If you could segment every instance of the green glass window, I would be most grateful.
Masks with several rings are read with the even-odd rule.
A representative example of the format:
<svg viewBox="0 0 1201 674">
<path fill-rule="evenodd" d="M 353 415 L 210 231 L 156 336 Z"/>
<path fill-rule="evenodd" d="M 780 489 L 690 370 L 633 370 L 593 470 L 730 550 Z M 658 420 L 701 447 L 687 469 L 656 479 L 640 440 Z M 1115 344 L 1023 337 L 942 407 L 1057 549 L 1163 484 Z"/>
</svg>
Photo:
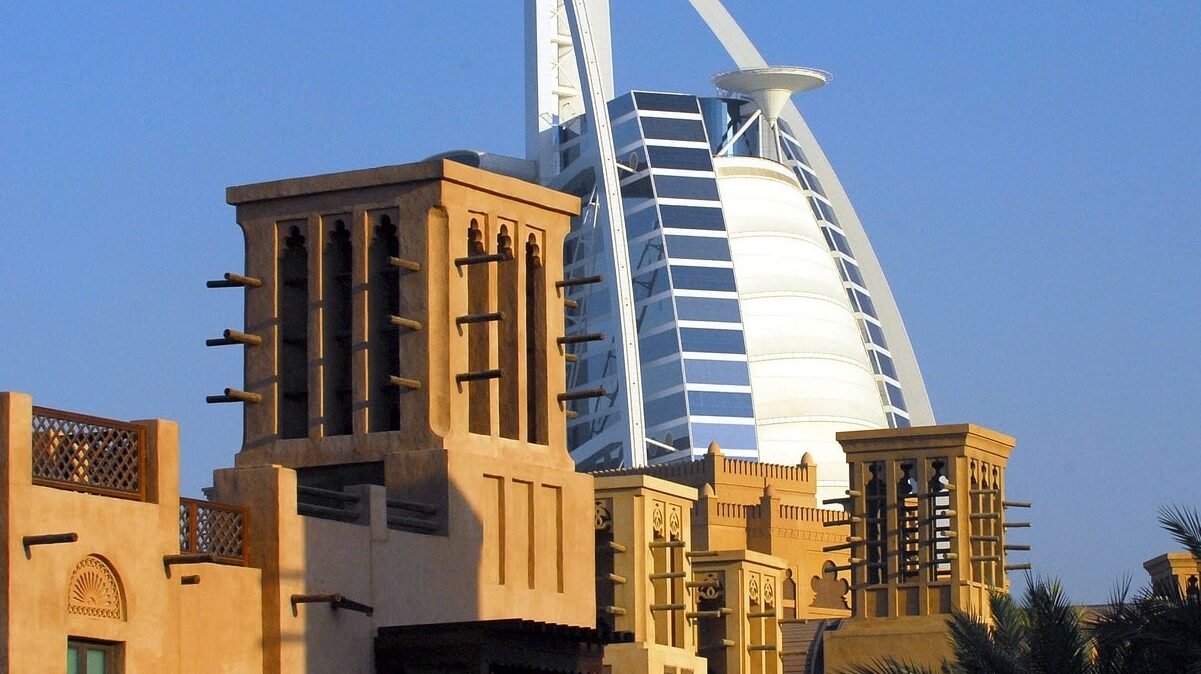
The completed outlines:
<svg viewBox="0 0 1201 674">
<path fill-rule="evenodd" d="M 67 674 L 118 674 L 118 657 L 119 645 L 110 643 L 94 642 L 73 639 L 69 639 L 67 646 Z"/>
</svg>

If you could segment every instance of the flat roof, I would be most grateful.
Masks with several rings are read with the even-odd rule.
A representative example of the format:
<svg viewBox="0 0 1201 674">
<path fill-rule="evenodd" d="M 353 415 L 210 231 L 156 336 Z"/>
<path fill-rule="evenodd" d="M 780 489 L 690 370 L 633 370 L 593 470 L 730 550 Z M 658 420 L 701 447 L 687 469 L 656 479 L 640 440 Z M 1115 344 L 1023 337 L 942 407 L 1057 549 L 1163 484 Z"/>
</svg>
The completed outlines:
<svg viewBox="0 0 1201 674">
<path fill-rule="evenodd" d="M 385 185 L 432 180 L 445 180 L 573 215 L 580 212 L 580 198 L 532 183 L 473 167 L 446 159 L 427 161 L 292 178 L 228 187 L 226 191 L 227 204 L 234 205 Z"/>
</svg>

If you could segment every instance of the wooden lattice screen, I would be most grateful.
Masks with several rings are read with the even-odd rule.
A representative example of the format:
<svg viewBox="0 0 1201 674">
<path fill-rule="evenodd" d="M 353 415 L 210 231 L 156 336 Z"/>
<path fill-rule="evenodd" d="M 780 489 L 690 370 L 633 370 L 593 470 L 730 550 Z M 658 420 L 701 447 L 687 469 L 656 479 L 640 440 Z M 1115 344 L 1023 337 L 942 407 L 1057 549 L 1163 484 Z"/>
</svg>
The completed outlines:
<svg viewBox="0 0 1201 674">
<path fill-rule="evenodd" d="M 180 553 L 212 554 L 219 561 L 224 563 L 245 565 L 247 561 L 246 536 L 246 511 L 239 507 L 186 498 L 180 498 Z"/>
<path fill-rule="evenodd" d="M 145 468 L 146 464 L 146 439 L 144 427 L 135 424 L 34 406 L 32 421 L 32 475 L 35 484 L 122 498 L 145 500 L 146 492 Z"/>
</svg>

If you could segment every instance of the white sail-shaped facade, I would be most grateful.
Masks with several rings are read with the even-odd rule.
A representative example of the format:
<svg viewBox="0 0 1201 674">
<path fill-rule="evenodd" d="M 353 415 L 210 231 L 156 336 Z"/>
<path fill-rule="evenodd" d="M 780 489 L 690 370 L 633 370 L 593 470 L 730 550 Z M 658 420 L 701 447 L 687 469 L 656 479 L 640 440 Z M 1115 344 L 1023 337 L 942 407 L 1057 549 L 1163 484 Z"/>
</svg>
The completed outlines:
<svg viewBox="0 0 1201 674">
<path fill-rule="evenodd" d="M 861 340 L 855 312 L 846 293 L 841 275 L 794 173 L 777 162 L 755 157 L 722 157 L 715 160 L 743 324 L 758 439 L 758 458 L 765 462 L 789 464 L 798 462 L 797 448 L 803 447 L 822 469 L 818 487 L 832 486 L 835 490 L 846 482 L 846 473 L 835 468 L 845 460 L 833 433 L 843 430 L 879 428 L 888 426 L 870 360 Z"/>
<path fill-rule="evenodd" d="M 797 114 L 791 126 L 748 99 L 634 91 L 609 99 L 608 3 L 603 0 L 530 0 L 528 84 L 542 93 L 530 96 L 530 153 L 545 184 L 581 195 L 586 205 L 565 250 L 566 276 L 582 283 L 564 289 L 568 305 L 569 390 L 590 394 L 567 403 L 572 455 L 583 469 L 688 460 L 716 441 L 727 455 L 786 464 L 798 463 L 807 452 L 818 462 L 819 497 L 839 496 L 846 483 L 845 461 L 833 435 L 838 431 L 933 423 L 920 373 L 883 275 L 834 174 Z M 561 69 L 585 62 L 575 81 Z M 563 49 L 569 41 L 573 47 L 571 60 Z M 564 120 L 565 110 L 584 111 Z M 557 82 L 553 97 L 543 90 Z"/>
</svg>

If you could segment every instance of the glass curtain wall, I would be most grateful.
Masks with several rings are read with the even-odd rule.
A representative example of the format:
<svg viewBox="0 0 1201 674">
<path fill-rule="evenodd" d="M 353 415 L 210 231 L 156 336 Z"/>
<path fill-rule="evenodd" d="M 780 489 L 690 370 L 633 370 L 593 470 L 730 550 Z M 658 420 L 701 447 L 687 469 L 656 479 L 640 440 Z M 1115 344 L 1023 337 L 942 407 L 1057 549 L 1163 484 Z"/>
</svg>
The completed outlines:
<svg viewBox="0 0 1201 674">
<path fill-rule="evenodd" d="M 746 354 L 732 264 L 706 130 L 697 97 L 634 91 L 610 103 L 615 152 L 618 157 L 622 199 L 632 270 L 649 460 L 653 463 L 687 459 L 716 441 L 729 456 L 758 457 Z M 582 468 L 605 466 L 612 450 L 599 441 L 614 416 L 602 400 L 578 404 L 579 415 L 569 421 L 569 441 Z M 578 353 L 576 363 L 569 363 L 569 388 L 588 387 L 612 377 L 613 344 L 594 343 Z M 579 276 L 601 252 L 583 240 L 602 241 L 582 227 L 568 239 L 567 276 Z M 611 301 L 602 285 L 580 291 L 570 312 L 593 327 L 601 323 L 583 307 Z"/>
</svg>

